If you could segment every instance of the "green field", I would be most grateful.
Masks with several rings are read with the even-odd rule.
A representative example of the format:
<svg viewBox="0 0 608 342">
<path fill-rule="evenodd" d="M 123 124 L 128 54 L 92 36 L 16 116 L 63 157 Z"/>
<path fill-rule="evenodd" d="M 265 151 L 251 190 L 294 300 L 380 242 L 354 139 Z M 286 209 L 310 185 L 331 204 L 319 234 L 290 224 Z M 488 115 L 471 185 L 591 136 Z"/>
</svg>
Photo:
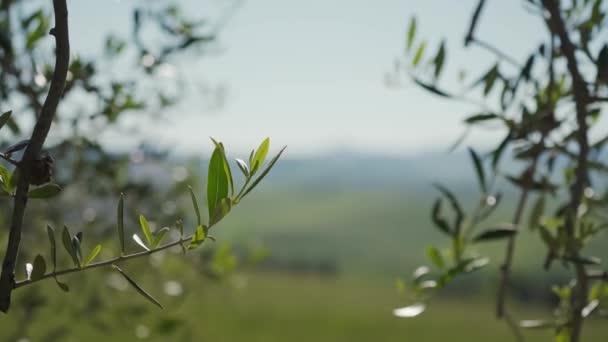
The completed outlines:
<svg viewBox="0 0 608 342">
<path fill-rule="evenodd" d="M 14 311 L 0 320 L 1 340 L 13 341 L 25 336 L 31 341 L 132 341 L 138 337 L 153 341 L 445 341 L 514 341 L 504 323 L 494 320 L 491 296 L 494 291 L 496 262 L 477 277 L 462 280 L 448 293 L 433 301 L 426 313 L 416 319 L 397 319 L 390 314 L 393 308 L 410 304 L 396 293 L 395 280 L 399 277 L 407 278 L 416 265 L 424 262 L 424 247 L 429 244 L 443 245 L 441 235 L 428 224 L 428 207 L 432 198 L 430 193 L 413 196 L 398 192 L 361 190 L 357 191 L 275 191 L 271 189 L 257 193 L 241 205 L 212 233 L 222 242 L 229 241 L 238 247 L 254 242 L 263 244 L 271 250 L 270 262 L 253 267 L 244 265 L 233 275 L 218 281 L 203 275 L 205 253 L 196 252 L 185 263 L 179 255 L 167 253 L 162 257 L 127 265 L 123 267 L 165 306 L 163 312 L 151 305 L 131 289 L 117 282 L 110 270 L 89 272 L 63 278 L 71 287 L 71 294 L 62 293 L 51 280 L 16 292 Z M 525 284 L 544 277 L 545 273 L 532 273 L 542 262 L 537 240 L 529 233 L 520 238 L 517 279 Z M 519 319 L 550 318 L 551 308 L 540 301 L 530 301 L 531 307 L 513 299 L 512 305 Z M 608 341 L 608 329 L 604 322 L 591 320 L 584 341 Z M 177 280 L 184 292 L 171 296 L 165 286 L 168 280 Z M 550 341 L 550 331 L 528 332 L 531 341 Z M 483 250 L 496 259 L 502 255 L 502 246 L 492 243 Z M 325 263 L 336 266 L 333 272 L 319 274 L 314 266 Z M 507 215 L 505 210 L 497 213 L 496 222 Z M 597 248 L 606 242 L 603 236 Z"/>
</svg>

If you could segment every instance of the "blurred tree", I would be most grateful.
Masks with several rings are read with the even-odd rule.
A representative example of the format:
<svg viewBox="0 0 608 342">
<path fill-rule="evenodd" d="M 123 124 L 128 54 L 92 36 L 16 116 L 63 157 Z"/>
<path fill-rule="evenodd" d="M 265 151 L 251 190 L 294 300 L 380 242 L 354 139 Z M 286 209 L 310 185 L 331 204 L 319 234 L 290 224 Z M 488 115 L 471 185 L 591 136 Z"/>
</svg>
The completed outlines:
<svg viewBox="0 0 608 342">
<path fill-rule="evenodd" d="M 426 252 L 434 270 L 422 266 L 414 272 L 411 286 L 414 305 L 394 310 L 397 316 L 412 317 L 424 312 L 427 300 L 457 277 L 478 270 L 490 261 L 475 250 L 475 246 L 486 241 L 506 241 L 505 259 L 500 268 L 500 280 L 497 285 L 496 314 L 499 319 L 506 319 L 517 340 L 525 339 L 519 328 L 553 328 L 556 341 L 580 341 L 585 318 L 592 316 L 606 316 L 608 305 L 608 273 L 601 269 L 601 260 L 587 254 L 585 247 L 607 226 L 608 193 L 603 190 L 601 180 L 608 170 L 604 150 L 608 137 L 590 138 L 591 130 L 597 127 L 608 100 L 608 45 L 605 40 L 607 3 L 601 0 L 562 1 L 556 0 L 528 0 L 522 2 L 528 12 L 546 25 L 546 39 L 530 52 L 527 59 L 520 61 L 490 41 L 482 40 L 476 29 L 482 17 L 485 0 L 479 0 L 473 12 L 463 45 L 481 47 L 496 57 L 496 62 L 472 82 L 462 80 L 462 91 L 450 91 L 439 85 L 439 80 L 447 60 L 446 44 L 442 40 L 433 56 L 428 56 L 428 42 L 419 40 L 416 18 L 412 19 L 407 33 L 405 61 L 399 61 L 389 80 L 395 82 L 404 70 L 418 86 L 443 99 L 468 102 L 478 106 L 480 111 L 467 117 L 464 123 L 469 127 L 502 127 L 506 133 L 491 151 L 481 154 L 469 147 L 471 159 L 479 185 L 480 197 L 472 212 L 466 214 L 458 198 L 446 186 L 436 184 L 441 195 L 432 206 L 432 222 L 450 241 L 451 247 L 445 250 L 429 247 Z M 558 264 L 573 274 L 573 280 L 565 284 L 556 284 L 552 290 L 560 301 L 552 319 L 515 322 L 505 302 L 510 284 L 517 233 L 526 228 L 535 233 L 547 249 L 543 269 L 548 270 Z M 520 192 L 512 221 L 499 226 L 482 227 L 500 202 L 501 196 L 496 183 L 502 176 Z M 508 152 L 523 166 L 521 173 L 513 175 L 501 168 L 501 161 Z M 444 206 L 446 202 L 453 213 L 452 219 L 447 218 Z M 523 219 L 527 210 L 528 220 Z"/>
<path fill-rule="evenodd" d="M 253 150 L 248 161 L 237 159 L 237 165 L 245 180 L 239 185 L 234 183 L 232 171 L 223 144 L 215 140 L 205 182 L 207 215 L 201 212 L 195 191 L 187 185 L 199 181 L 184 167 L 174 168 L 172 178 L 160 163 L 167 155 L 145 147 L 133 155 L 110 152 L 103 148 L 101 133 L 109 129 L 131 134 L 121 123 L 125 116 L 135 116 L 139 126 L 144 126 L 146 119 L 141 113 L 149 113 L 151 120 L 158 119 L 162 111 L 180 101 L 179 80 L 172 84 L 158 77 L 172 60 L 181 54 L 212 44 L 218 33 L 241 1 L 231 3 L 226 14 L 212 24 L 205 20 L 189 18 L 174 1 L 139 1 L 132 11 L 132 32 L 129 37 L 107 36 L 104 57 L 88 60 L 70 54 L 67 0 L 53 0 L 52 5 L 30 1 L 1 0 L 0 5 L 0 95 L 1 105 L 0 128 L 7 126 L 11 134 L 3 137 L 4 150 L 0 156 L 9 166 L 0 165 L 0 195 L 6 198 L 3 203 L 11 218 L 8 236 L 0 280 L 0 310 L 7 312 L 10 308 L 12 291 L 52 277 L 64 292 L 70 288 L 57 277 L 98 267 L 112 266 L 121 277 L 144 297 L 156 305 L 161 305 L 116 264 L 153 254 L 174 247 L 187 251 L 210 239 L 209 231 L 258 185 L 280 156 L 283 150 L 266 163 L 270 139 L 264 140 L 257 150 Z M 117 248 L 106 248 L 118 256 L 95 262 L 102 249 L 102 244 L 96 244 L 86 254 L 83 243 L 86 226 L 88 241 L 117 236 Z M 213 274 L 217 275 L 234 269 L 235 261 L 224 244 L 211 259 Z M 131 210 L 121 192 L 128 193 L 132 203 L 141 199 L 145 204 L 143 211 L 154 212 L 153 220 L 149 220 L 137 210 Z M 195 219 L 182 221 L 185 211 L 176 203 L 184 192 L 188 197 Z M 141 231 L 133 236 L 133 243 L 139 246 L 139 252 L 128 253 L 130 239 L 125 239 L 131 223 L 137 223 Z M 54 67 L 50 62 L 47 36 L 50 31 L 56 42 Z M 133 68 L 115 77 L 107 71 L 130 62 Z M 22 303 L 29 313 L 42 303 L 35 296 Z M 43 257 L 40 236 L 48 237 L 51 258 Z M 30 262 L 22 262 L 26 275 L 25 279 L 15 280 L 19 258 Z M 42 150 L 51 127 L 57 132 L 50 147 Z M 54 197 L 61 192 L 63 196 L 39 203 L 27 199 Z M 108 201 L 120 196 L 117 209 L 108 207 Z M 69 232 L 69 222 L 79 225 L 78 233 Z M 63 224 L 60 236 L 56 236 L 54 227 Z M 64 260 L 74 264 L 70 267 L 62 267 Z M 170 222 L 165 228 L 156 222 Z M 59 252 L 63 247 L 67 255 Z"/>
</svg>

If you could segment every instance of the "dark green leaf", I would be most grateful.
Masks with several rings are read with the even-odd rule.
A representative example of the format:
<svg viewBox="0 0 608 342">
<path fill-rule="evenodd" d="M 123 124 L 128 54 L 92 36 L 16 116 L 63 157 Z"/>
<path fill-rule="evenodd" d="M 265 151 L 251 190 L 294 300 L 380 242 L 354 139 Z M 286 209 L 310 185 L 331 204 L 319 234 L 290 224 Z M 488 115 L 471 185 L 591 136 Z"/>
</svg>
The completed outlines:
<svg viewBox="0 0 608 342">
<path fill-rule="evenodd" d="M 469 152 L 474 165 L 478 180 L 481 189 L 483 193 L 487 193 L 487 187 L 486 183 L 485 172 L 480 158 L 476 152 L 472 148 L 468 148 Z"/>
<path fill-rule="evenodd" d="M 435 78 L 438 78 L 440 75 L 444 64 L 445 58 L 445 41 L 442 41 L 439 48 L 437 53 L 434 59 L 435 70 L 434 71 Z"/>
<path fill-rule="evenodd" d="M 69 292 L 69 288 L 67 284 L 60 282 L 55 276 L 55 280 L 57 284 L 60 288 L 62 290 L 65 292 Z"/>
<path fill-rule="evenodd" d="M 28 198 L 48 198 L 53 197 L 60 193 L 61 191 L 61 187 L 57 184 L 51 183 L 47 183 L 31 190 L 28 193 Z"/>
<path fill-rule="evenodd" d="M 147 219 L 143 216 L 145 215 L 140 215 L 139 218 L 140 226 L 147 243 L 147 246 L 151 245 L 152 240 L 149 225 Z"/>
<path fill-rule="evenodd" d="M 464 213 L 460 204 L 458 200 L 454 194 L 445 187 L 440 184 L 435 183 L 434 186 L 447 198 L 451 205 L 455 213 L 454 230 L 454 234 L 458 235 L 460 231 L 462 223 L 464 219 Z"/>
<path fill-rule="evenodd" d="M 117 211 L 117 233 L 119 237 L 120 249 L 121 255 L 123 255 L 125 251 L 125 244 L 124 221 L 124 194 L 121 193 L 119 200 Z"/>
<path fill-rule="evenodd" d="M 84 266 L 89 265 L 95 258 L 100 252 L 102 248 L 102 245 L 98 244 L 90 253 L 86 259 L 84 263 Z"/>
<path fill-rule="evenodd" d="M 534 230 L 540 223 L 540 219 L 544 212 L 545 204 L 545 199 L 543 194 L 539 195 L 535 203 L 532 208 L 528 221 L 528 226 L 530 230 Z"/>
<path fill-rule="evenodd" d="M 8 111 L 4 113 L 0 116 L 0 129 L 8 122 L 11 117 L 12 111 Z"/>
<path fill-rule="evenodd" d="M 484 96 L 489 94 L 489 93 L 492 89 L 495 83 L 495 82 L 499 75 L 498 64 L 496 64 L 493 68 L 489 70 L 487 74 L 484 77 L 484 90 L 483 92 Z"/>
<path fill-rule="evenodd" d="M 209 164 L 207 188 L 207 196 L 209 217 L 211 217 L 216 207 L 222 198 L 227 198 L 229 190 L 228 179 L 225 169 L 223 156 L 220 148 L 216 146 L 216 147 L 212 154 Z"/>
<path fill-rule="evenodd" d="M 414 82 L 418 85 L 430 92 L 442 97 L 451 98 L 452 96 L 445 92 L 439 89 L 435 86 L 430 84 L 428 84 L 418 79 L 414 78 Z"/>
<path fill-rule="evenodd" d="M 200 211 L 196 197 L 191 187 L 190 186 L 188 187 L 191 197 L 191 201 L 192 201 L 195 212 L 195 214 L 197 218 L 197 225 L 201 225 L 202 224 Z"/>
<path fill-rule="evenodd" d="M 504 225 L 498 227 L 487 229 L 475 236 L 473 239 L 474 242 L 482 242 L 495 240 L 507 238 L 513 236 L 517 233 L 517 229 L 512 225 Z"/>
<path fill-rule="evenodd" d="M 483 113 L 479 114 L 473 115 L 465 119 L 464 122 L 467 124 L 472 124 L 484 121 L 492 120 L 500 118 L 498 115 L 491 113 Z"/>
<path fill-rule="evenodd" d="M 511 134 L 509 133 L 501 142 L 497 148 L 492 152 L 492 167 L 495 171 L 496 170 L 498 166 L 498 164 L 505 149 L 511 139 Z"/>
<path fill-rule="evenodd" d="M 33 270 L 30 277 L 31 280 L 37 280 L 43 277 L 46 272 L 46 263 L 43 257 L 39 254 L 35 257 L 33 264 Z"/>
<path fill-rule="evenodd" d="M 47 225 L 46 228 L 50 246 L 50 251 L 52 264 L 53 266 L 53 272 L 55 272 L 56 268 L 56 260 L 57 260 L 55 233 L 54 229 L 49 225 Z"/>
<path fill-rule="evenodd" d="M 272 168 L 274 165 L 278 160 L 286 148 L 286 146 L 279 151 L 279 152 L 268 164 L 264 170 L 262 172 L 252 183 L 249 187 L 243 194 L 240 198 L 243 198 L 256 187 L 259 183 L 268 173 Z"/>
<path fill-rule="evenodd" d="M 193 249 L 198 247 L 205 240 L 206 236 L 206 227 L 199 225 L 196 230 L 192 237 L 190 244 L 188 245 L 188 249 Z"/>
<path fill-rule="evenodd" d="M 66 225 L 64 228 L 62 232 L 62 242 L 65 249 L 68 253 L 72 259 L 74 265 L 79 267 L 80 266 L 78 258 L 72 242 L 72 237 Z"/>
<path fill-rule="evenodd" d="M 142 288 L 132 279 L 121 269 L 117 266 L 116 265 L 112 265 L 114 269 L 118 271 L 133 288 L 137 290 L 137 292 L 149 301 L 160 308 L 161 309 L 163 309 L 162 305 L 153 297 L 149 294 Z"/>
<path fill-rule="evenodd" d="M 448 235 L 452 235 L 453 234 L 450 228 L 448 223 L 445 219 L 441 214 L 442 202 L 441 198 L 438 198 L 434 203 L 432 210 L 432 214 L 431 216 L 434 223 L 439 229 Z"/>
</svg>

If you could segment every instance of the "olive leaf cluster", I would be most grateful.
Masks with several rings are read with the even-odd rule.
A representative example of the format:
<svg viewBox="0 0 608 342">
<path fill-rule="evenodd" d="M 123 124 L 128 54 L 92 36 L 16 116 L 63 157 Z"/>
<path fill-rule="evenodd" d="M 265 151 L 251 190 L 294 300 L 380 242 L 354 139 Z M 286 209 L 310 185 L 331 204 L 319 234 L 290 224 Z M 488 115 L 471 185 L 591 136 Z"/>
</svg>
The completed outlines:
<svg viewBox="0 0 608 342">
<path fill-rule="evenodd" d="M 246 196 L 260 183 L 273 167 L 285 149 L 281 149 L 274 157 L 267 161 L 267 156 L 270 146 L 270 141 L 267 137 L 257 149 L 252 151 L 248 161 L 237 159 L 236 163 L 244 178 L 242 186 L 236 190 L 231 167 L 228 161 L 223 144 L 213 139 L 214 148 L 208 167 L 206 191 L 208 218 L 206 222 L 202 219 L 199 202 L 193 188 L 188 188 L 197 225 L 190 230 L 185 229 L 181 220 L 176 221 L 172 226 L 163 227 L 154 231 L 144 215 L 139 216 L 140 233 L 133 234 L 132 239 L 141 248 L 139 252 L 129 253 L 126 249 L 125 242 L 126 236 L 124 220 L 124 195 L 120 196 L 117 207 L 116 226 L 116 237 L 119 247 L 120 254 L 116 257 L 106 260 L 94 262 L 102 249 L 102 244 L 97 242 L 89 252 L 82 249 L 84 235 L 82 231 L 72 234 L 67 226 L 63 227 L 59 238 L 53 227 L 47 225 L 46 229 L 48 236 L 50 255 L 48 260 L 41 254 L 36 255 L 33 261 L 25 264 L 25 279 L 16 282 L 16 288 L 33 284 L 44 279 L 53 278 L 63 291 L 69 291 L 68 285 L 59 280 L 60 276 L 99 267 L 110 266 L 122 275 L 137 292 L 154 304 L 162 308 L 161 304 L 122 269 L 116 266 L 131 259 L 142 257 L 173 247 L 179 247 L 185 253 L 201 246 L 207 239 L 215 240 L 209 231 L 219 223 Z M 61 245 L 73 263 L 73 267 L 59 268 L 57 263 L 58 245 L 57 239 L 61 240 Z M 172 241 L 164 241 L 172 235 L 170 231 L 175 231 L 178 238 Z M 59 194 L 46 191 L 44 198 Z M 33 190 L 30 193 L 46 187 L 49 183 Z"/>
<path fill-rule="evenodd" d="M 429 41 L 419 38 L 417 18 L 412 18 L 407 31 L 404 56 L 398 62 L 388 80 L 395 81 L 405 74 L 424 90 L 444 100 L 466 102 L 479 109 L 464 118 L 465 132 L 452 148 L 458 148 L 472 128 L 493 129 L 504 133 L 490 150 L 482 152 L 469 148 L 472 166 L 479 185 L 479 196 L 472 210 L 467 211 L 459 198 L 444 185 L 436 185 L 440 196 L 433 204 L 430 217 L 433 224 L 449 241 L 449 248 L 428 247 L 426 254 L 432 267 L 422 266 L 414 271 L 407 285 L 404 281 L 400 286 L 409 288 L 413 305 L 394 310 L 396 316 L 411 317 L 421 314 L 432 297 L 454 279 L 476 271 L 490 262 L 475 246 L 488 240 L 504 244 L 505 257 L 499 268 L 496 301 L 496 315 L 508 324 L 517 340 L 525 339 L 519 328 L 536 328 L 551 329 L 557 341 L 579 341 L 586 317 L 608 317 L 608 278 L 600 259 L 590 254 L 587 247 L 608 225 L 606 211 L 608 200 L 604 182 L 608 168 L 605 148 L 608 136 L 601 136 L 601 119 L 604 114 L 608 91 L 608 44 L 605 40 L 608 2 L 600 0 L 564 1 L 552 0 L 530 0 L 521 2 L 529 14 L 546 26 L 546 39 L 531 49 L 527 58 L 521 61 L 481 37 L 483 33 L 477 29 L 486 1 L 480 0 L 474 8 L 463 45 L 480 47 L 496 59 L 488 69 L 469 80 L 461 71 L 460 78 L 461 89 L 452 90 L 441 84 L 440 79 L 447 63 L 447 43 L 441 40 L 434 52 L 429 53 Z M 559 299 L 559 304 L 548 319 L 516 321 L 509 311 L 506 298 L 513 281 L 511 277 L 517 237 L 524 228 L 544 246 L 543 259 L 528 261 L 544 271 L 559 267 L 572 274 L 572 281 L 555 284 L 551 292 Z M 500 189 L 506 185 L 518 192 L 512 221 L 497 225 L 487 225 L 487 219 L 505 199 Z"/>
</svg>

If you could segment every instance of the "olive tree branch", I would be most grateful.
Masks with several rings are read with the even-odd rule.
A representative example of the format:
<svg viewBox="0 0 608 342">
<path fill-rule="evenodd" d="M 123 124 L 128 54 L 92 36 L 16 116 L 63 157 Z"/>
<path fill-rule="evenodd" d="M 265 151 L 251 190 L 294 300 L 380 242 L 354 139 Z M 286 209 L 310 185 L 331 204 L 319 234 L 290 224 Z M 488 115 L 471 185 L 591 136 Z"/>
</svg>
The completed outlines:
<svg viewBox="0 0 608 342">
<path fill-rule="evenodd" d="M 576 137 L 579 148 L 576 170 L 576 179 L 570 190 L 570 196 L 569 211 L 566 217 L 565 228 L 568 239 L 568 251 L 573 258 L 579 258 L 579 249 L 576 244 L 576 234 L 575 230 L 577 213 L 579 208 L 585 187 L 588 183 L 588 156 L 589 150 L 587 116 L 588 116 L 587 105 L 591 98 L 585 82 L 579 70 L 575 54 L 576 49 L 570 39 L 560 12 L 560 2 L 555 0 L 542 0 L 542 4 L 549 13 L 548 24 L 549 31 L 559 38 L 561 47 L 567 62 L 567 67 L 572 79 L 572 86 L 576 109 L 576 119 L 578 127 Z M 585 266 L 579 263 L 575 263 L 576 275 L 576 283 L 572 299 L 572 311 L 570 337 L 571 342 L 579 342 L 584 319 L 582 311 L 586 305 L 588 289 L 588 281 Z"/>
<path fill-rule="evenodd" d="M 150 255 L 161 251 L 187 242 L 192 240 L 193 235 L 188 236 L 161 246 L 154 249 L 120 256 L 107 260 L 94 263 L 81 267 L 75 267 L 47 273 L 38 278 L 29 280 L 17 281 L 14 285 L 14 289 L 18 288 L 36 283 L 46 279 L 68 274 L 106 266 L 109 266 L 129 260 Z"/>
<path fill-rule="evenodd" d="M 53 0 L 53 5 L 55 16 L 55 26 L 50 33 L 55 36 L 56 44 L 56 59 L 54 72 L 52 77 L 48 94 L 34 128 L 28 145 L 18 166 L 20 173 L 16 191 L 7 247 L 0 276 L 0 311 L 7 313 L 10 306 L 11 293 L 15 286 L 14 271 L 21 241 L 22 224 L 26 206 L 32 168 L 40 153 L 49 131 L 59 102 L 62 96 L 69 66 L 69 55 L 70 57 L 68 26 L 68 13 L 66 0 Z"/>
</svg>

